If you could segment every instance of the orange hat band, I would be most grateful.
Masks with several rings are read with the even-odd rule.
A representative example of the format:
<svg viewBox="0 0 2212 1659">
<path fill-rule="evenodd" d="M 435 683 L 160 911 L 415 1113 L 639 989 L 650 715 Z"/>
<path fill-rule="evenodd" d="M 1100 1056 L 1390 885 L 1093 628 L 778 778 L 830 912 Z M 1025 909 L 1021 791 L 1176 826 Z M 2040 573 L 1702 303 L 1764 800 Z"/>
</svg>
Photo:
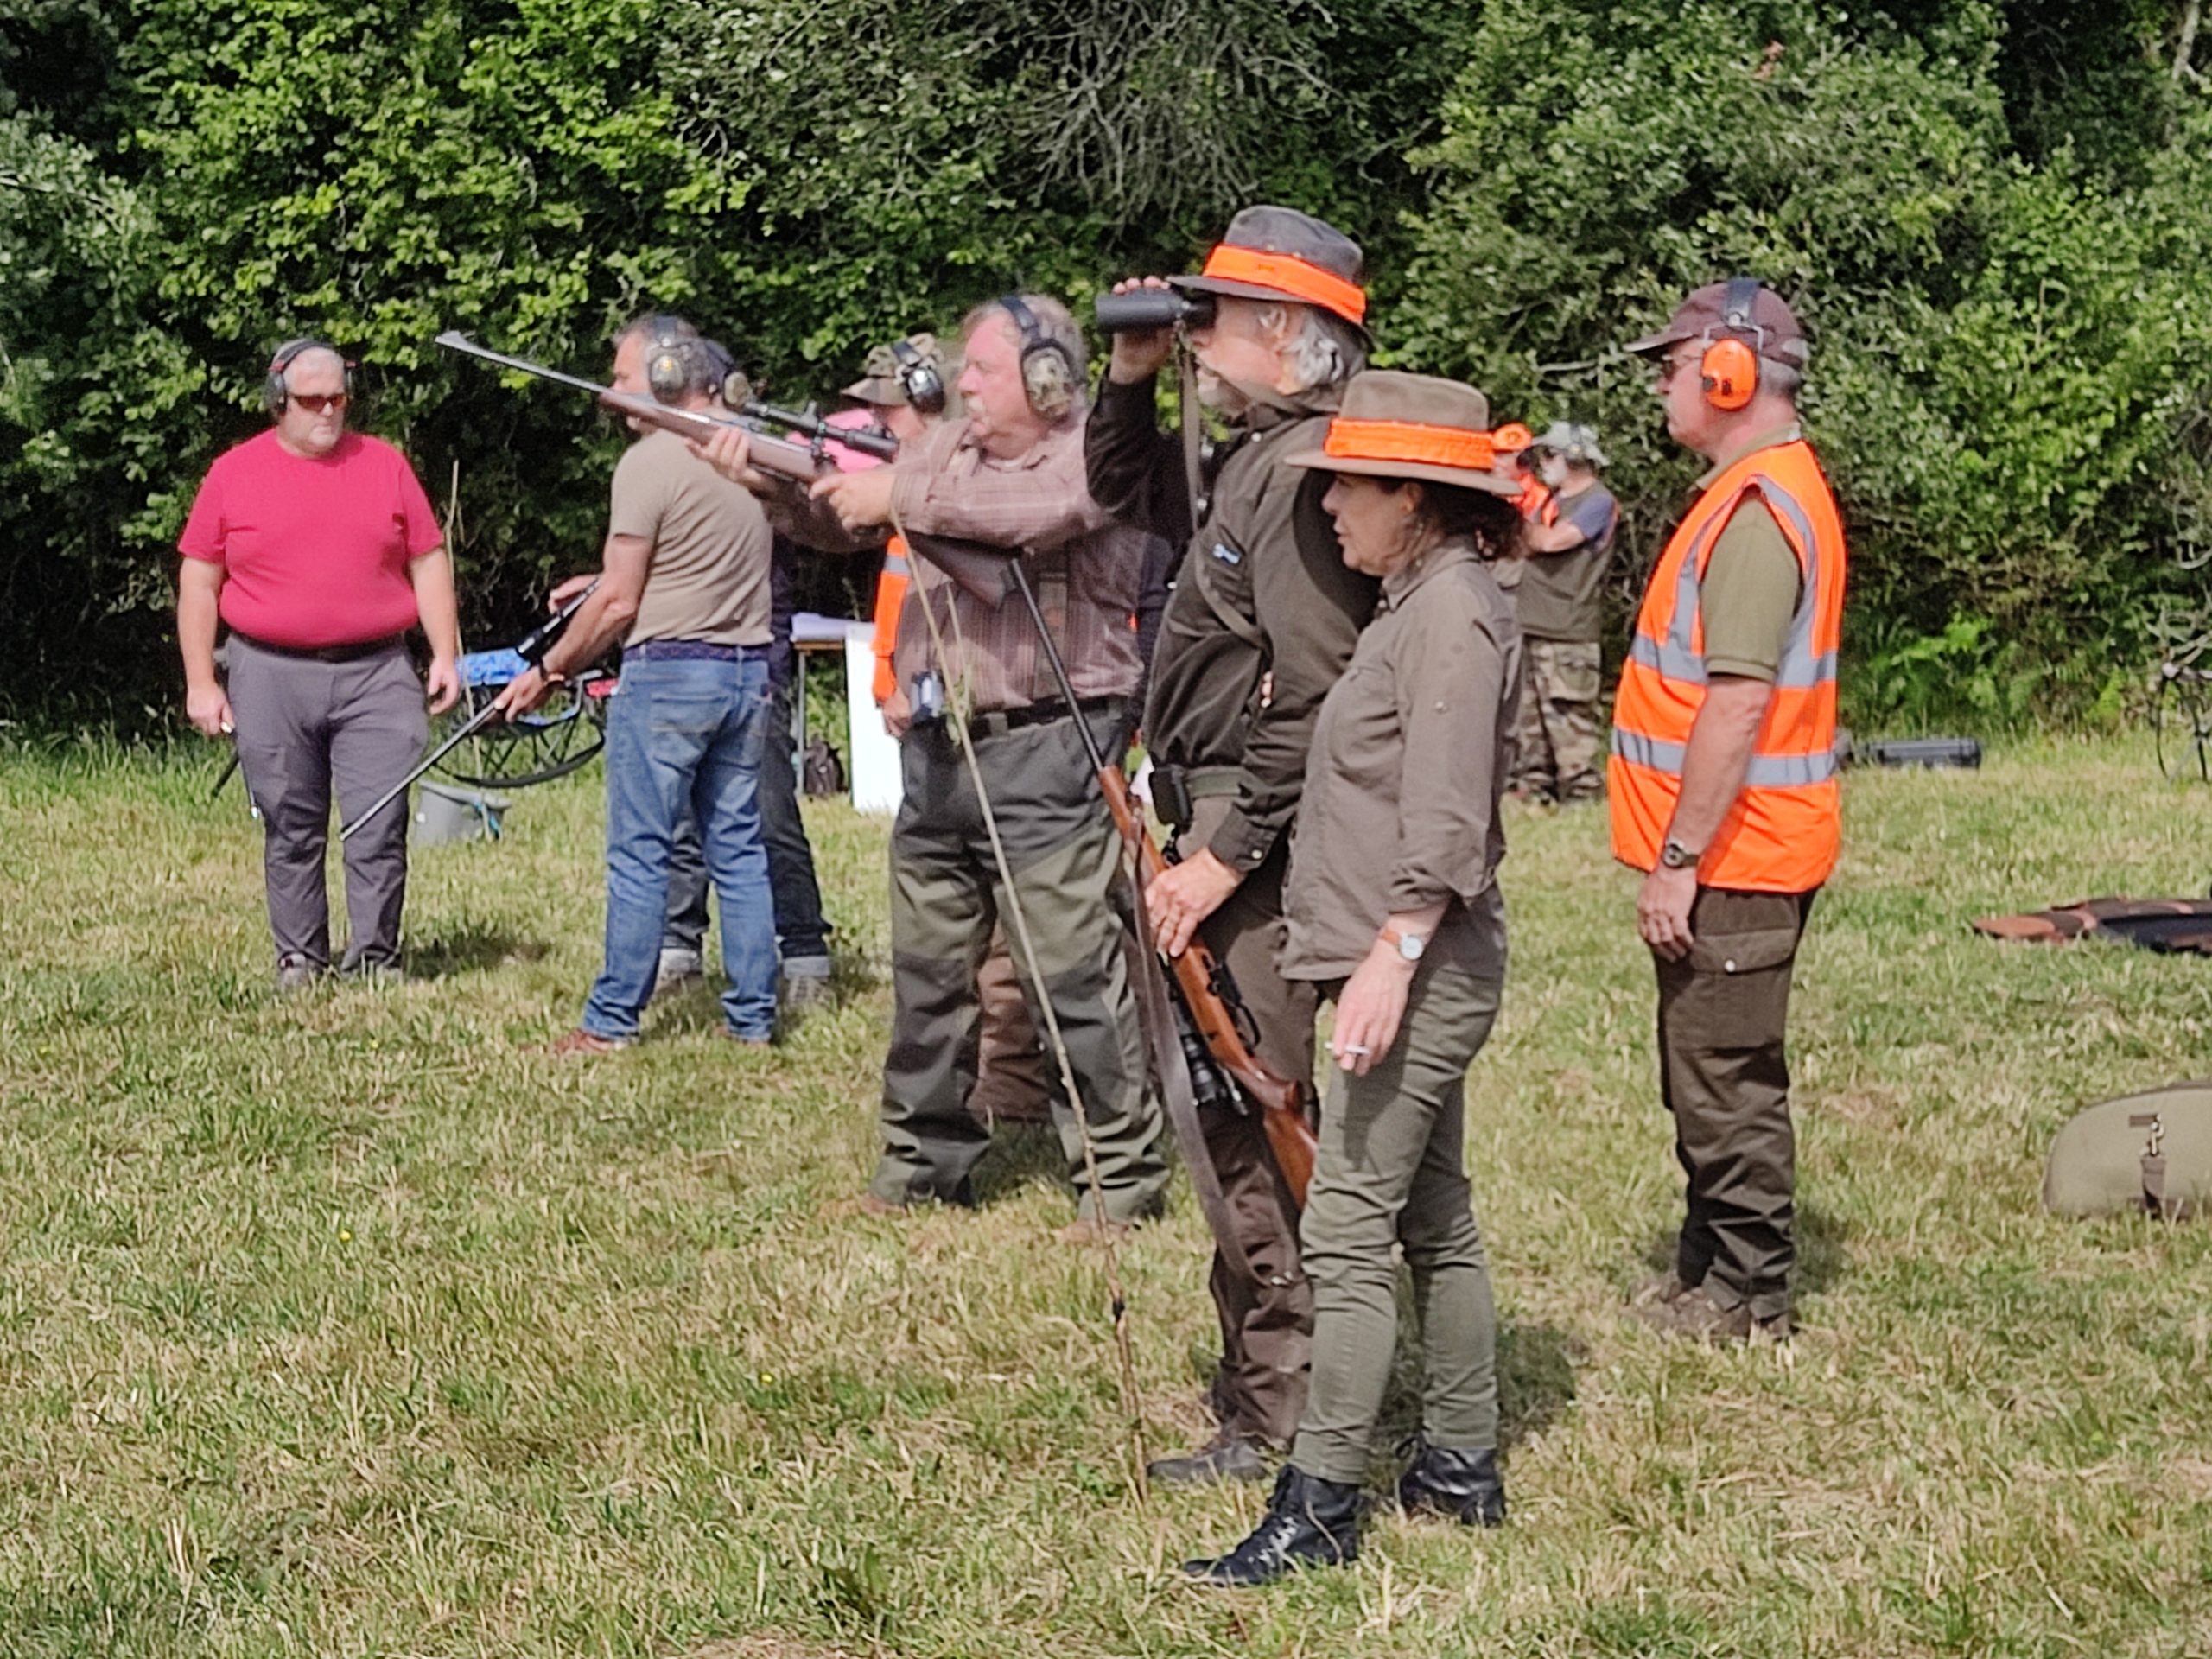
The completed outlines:
<svg viewBox="0 0 2212 1659">
<path fill-rule="evenodd" d="M 1267 252 L 1228 244 L 1217 245 L 1210 254 L 1202 274 L 1206 277 L 1250 283 L 1276 289 L 1299 301 L 1319 305 L 1356 323 L 1363 323 L 1368 298 L 1362 287 L 1308 262 L 1287 254 Z"/>
<path fill-rule="evenodd" d="M 1331 422 L 1322 448 L 1325 456 L 1339 459 L 1436 465 L 1485 473 L 1493 467 L 1497 453 L 1491 432 L 1408 422 L 1338 418 Z"/>
</svg>

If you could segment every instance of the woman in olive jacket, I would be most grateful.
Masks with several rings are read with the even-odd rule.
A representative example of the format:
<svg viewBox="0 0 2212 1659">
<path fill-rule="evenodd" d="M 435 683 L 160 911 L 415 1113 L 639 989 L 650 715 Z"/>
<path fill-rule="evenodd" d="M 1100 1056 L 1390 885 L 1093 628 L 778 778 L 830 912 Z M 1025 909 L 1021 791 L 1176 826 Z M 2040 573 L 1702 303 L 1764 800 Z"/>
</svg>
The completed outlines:
<svg viewBox="0 0 2212 1659">
<path fill-rule="evenodd" d="M 1353 380 L 1320 449 L 1291 461 L 1336 474 L 1325 499 L 1348 566 L 1382 581 L 1381 602 L 1320 714 L 1293 842 L 1282 972 L 1313 982 L 1334 1003 L 1333 1071 L 1300 1238 L 1317 1310 L 1310 1395 L 1292 1452 L 1261 1525 L 1229 1555 L 1187 1563 L 1186 1572 L 1215 1586 L 1262 1584 L 1298 1566 L 1349 1561 L 1357 1551 L 1361 1483 L 1391 1365 L 1396 1328 L 1395 1247 L 1410 1267 L 1426 1354 L 1422 1434 L 1396 1489 L 1403 1509 L 1495 1526 L 1506 1507 L 1496 1460 L 1495 1306 L 1462 1162 L 1466 1071 L 1496 1020 L 1505 963 L 1504 912 L 1495 874 L 1504 849 L 1498 818 L 1521 667 L 1518 629 L 1487 563 L 1512 552 L 1521 522 L 1495 466 L 1486 398 L 1473 388 L 1428 377 L 1370 371 Z"/>
</svg>

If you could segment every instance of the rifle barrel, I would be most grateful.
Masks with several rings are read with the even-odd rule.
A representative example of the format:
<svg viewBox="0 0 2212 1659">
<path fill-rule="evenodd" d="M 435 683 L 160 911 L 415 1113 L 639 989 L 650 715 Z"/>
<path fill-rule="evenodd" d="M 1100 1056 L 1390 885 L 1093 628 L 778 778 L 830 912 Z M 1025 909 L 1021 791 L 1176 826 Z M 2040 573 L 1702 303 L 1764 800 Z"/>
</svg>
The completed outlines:
<svg viewBox="0 0 2212 1659">
<path fill-rule="evenodd" d="M 488 702 L 375 804 L 340 829 L 341 845 L 388 808 L 395 801 L 403 798 L 410 788 L 458 745 L 478 732 L 501 711 L 496 702 Z"/>
<path fill-rule="evenodd" d="M 821 473 L 821 461 L 809 448 L 769 434 L 759 422 L 734 413 L 720 414 L 665 404 L 649 396 L 625 391 L 480 346 L 457 331 L 449 330 L 435 337 L 435 345 L 518 372 L 589 393 L 604 407 L 686 436 L 702 438 L 734 425 L 752 435 L 751 458 L 761 467 L 807 483 Z"/>
</svg>

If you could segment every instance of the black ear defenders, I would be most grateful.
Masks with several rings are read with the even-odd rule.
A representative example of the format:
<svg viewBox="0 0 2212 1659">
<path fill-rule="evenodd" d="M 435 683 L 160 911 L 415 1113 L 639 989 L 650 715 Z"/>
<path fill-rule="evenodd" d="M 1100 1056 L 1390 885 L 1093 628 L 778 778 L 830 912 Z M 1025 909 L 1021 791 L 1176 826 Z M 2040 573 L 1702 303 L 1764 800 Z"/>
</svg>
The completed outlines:
<svg viewBox="0 0 2212 1659">
<path fill-rule="evenodd" d="M 283 413 L 289 401 L 289 391 L 286 380 L 288 370 L 301 356 L 312 350 L 326 350 L 340 357 L 345 377 L 342 388 L 350 397 L 353 389 L 352 364 L 327 342 L 314 337 L 301 337 L 286 341 L 276 350 L 266 370 L 264 385 L 264 406 L 271 416 Z"/>
<path fill-rule="evenodd" d="M 1083 373 L 1066 346 L 1046 334 L 1032 309 L 1018 294 L 1008 293 L 997 302 L 1014 322 L 1020 336 L 1020 372 L 1030 407 L 1039 417 L 1050 422 L 1059 422 L 1071 410 Z"/>
<path fill-rule="evenodd" d="M 938 363 L 903 339 L 892 343 L 891 349 L 896 366 L 897 378 L 911 407 L 921 416 L 933 417 L 942 413 L 946 404 L 946 388 Z"/>
</svg>

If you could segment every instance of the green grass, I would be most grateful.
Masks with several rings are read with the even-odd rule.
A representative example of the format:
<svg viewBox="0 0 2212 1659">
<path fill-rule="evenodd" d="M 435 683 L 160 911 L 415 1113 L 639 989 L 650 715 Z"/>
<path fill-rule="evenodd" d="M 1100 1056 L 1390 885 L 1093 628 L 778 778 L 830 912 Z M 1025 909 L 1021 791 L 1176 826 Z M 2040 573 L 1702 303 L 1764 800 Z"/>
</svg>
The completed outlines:
<svg viewBox="0 0 2212 1659">
<path fill-rule="evenodd" d="M 646 1045 L 611 1060 L 563 1065 L 525 1049 L 571 1024 L 595 961 L 601 905 L 596 773 L 520 797 L 506 842 L 419 854 L 409 917 L 420 983 L 271 997 L 253 827 L 236 791 L 209 804 L 210 761 L 79 753 L 0 761 L 0 1654 L 43 1656 L 1380 1655 L 2206 1655 L 2212 1642 L 2212 1226 L 2054 1222 L 2037 1208 L 2042 1151 L 2088 1100 L 2212 1070 L 2212 963 L 2105 947 L 1999 947 L 1966 931 L 1974 915 L 2107 892 L 2201 893 L 2212 875 L 2212 791 L 2160 785 L 2146 747 L 2047 743 L 1999 753 L 1980 775 L 1853 774 L 1845 866 L 1814 919 L 1794 1015 L 1806 1251 L 1802 1336 L 1787 1351 L 1720 1352 L 1673 1346 L 1621 1318 L 1621 1299 L 1669 1233 L 1678 1187 L 1652 1077 L 1650 976 L 1596 814 L 1512 819 L 1512 969 L 1500 1033 L 1472 1071 L 1470 1165 L 1502 1302 L 1513 1523 L 1491 1536 L 1385 1521 L 1355 1567 L 1234 1599 L 1185 1588 L 1174 1564 L 1242 1535 L 1258 1494 L 1132 1495 L 1098 1260 L 1052 1242 L 1070 1206 L 1034 1139 L 1006 1147 L 986 1211 L 874 1222 L 823 1215 L 865 1181 L 885 1027 L 882 828 L 835 809 L 812 811 L 847 999 L 766 1057 L 719 1041 L 707 996 L 654 1014 Z M 1124 1253 L 1147 1439 L 1158 1450 L 1189 1440 L 1211 1327 L 1201 1223 L 1186 1200 Z"/>
</svg>

